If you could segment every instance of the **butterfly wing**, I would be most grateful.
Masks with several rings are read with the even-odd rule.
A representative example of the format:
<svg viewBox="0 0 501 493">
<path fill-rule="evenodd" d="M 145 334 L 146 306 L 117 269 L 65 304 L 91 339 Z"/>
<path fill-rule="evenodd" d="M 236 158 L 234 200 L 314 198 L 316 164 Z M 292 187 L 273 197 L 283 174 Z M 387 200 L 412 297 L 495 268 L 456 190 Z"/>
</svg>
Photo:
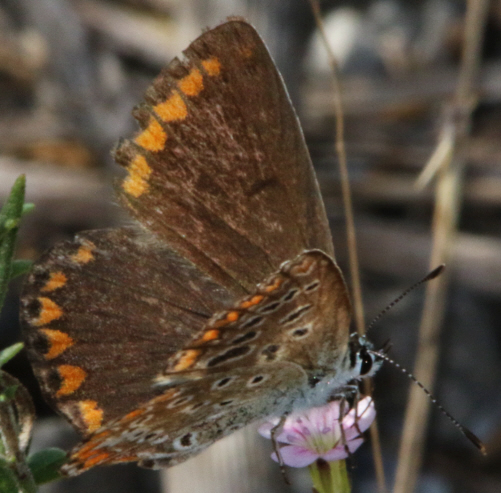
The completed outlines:
<svg viewBox="0 0 501 493">
<path fill-rule="evenodd" d="M 266 415 L 283 405 L 284 399 L 288 399 L 306 382 L 306 375 L 300 367 L 292 363 L 279 362 L 256 368 L 238 368 L 230 376 L 226 373 L 214 373 L 202 379 L 186 383 L 178 387 L 168 389 L 163 393 L 127 415 L 111 422 L 88 440 L 75 448 L 72 452 L 69 462 L 63 466 L 63 472 L 69 475 L 75 475 L 97 465 L 106 465 L 131 461 L 141 461 L 141 465 L 149 467 L 170 466 L 177 464 L 200 452 L 217 440 L 247 425 L 258 416 Z"/>
<path fill-rule="evenodd" d="M 142 130 L 134 140 L 121 142 L 115 153 L 117 161 L 128 169 L 128 175 L 117 190 L 124 204 L 134 217 L 219 283 L 233 291 L 240 287 L 248 292 L 286 261 L 309 249 L 319 249 L 333 256 L 333 248 L 324 207 L 303 136 L 281 78 L 262 40 L 250 25 L 242 21 L 231 21 L 205 33 L 192 43 L 185 52 L 185 61 L 174 60 L 154 82 L 146 95 L 147 104 L 135 111 Z"/>
<path fill-rule="evenodd" d="M 304 140 L 281 79 L 261 39 L 251 26 L 241 21 L 232 21 L 202 35 L 185 51 L 186 61 L 174 60 L 148 90 L 147 103 L 135 113 L 143 129 L 134 140 L 122 142 L 116 150 L 116 159 L 129 173 L 117 190 L 128 211 L 151 233 L 142 235 L 129 229 L 85 233 L 72 242 L 55 247 L 34 268 L 24 291 L 22 315 L 28 350 L 45 394 L 90 441 L 74 454 L 75 472 L 102 463 L 149 459 L 179 462 L 213 442 L 220 436 L 268 413 L 278 397 L 292 394 L 304 381 L 305 369 L 325 363 L 330 350 L 335 361 L 348 339 L 349 305 L 342 277 L 332 260 L 333 249 L 324 208 Z M 180 398 L 176 392 L 198 399 L 229 372 L 249 379 L 264 371 L 268 382 L 255 388 L 243 388 L 238 398 L 217 414 L 180 412 L 169 399 Z M 179 441 L 189 433 L 192 425 L 200 432 L 197 443 L 186 450 Z M 294 273 L 279 265 L 311 249 L 322 250 L 293 263 Z M 236 387 L 211 392 L 221 402 L 231 399 Z M 310 259 L 319 256 L 329 261 L 323 266 Z M 143 429 L 141 438 L 133 438 L 136 425 Z M 148 435 L 149 419 L 155 423 L 155 431 Z"/>
<path fill-rule="evenodd" d="M 281 270 L 261 284 L 253 294 L 240 300 L 227 311 L 217 313 L 192 342 L 168 359 L 167 368 L 156 377 L 155 384 L 164 392 L 125 415 L 108 423 L 73 451 L 69 463 L 62 468 L 66 474 L 75 475 L 97 465 L 134 461 L 150 467 L 175 465 L 198 453 L 217 440 L 264 416 L 291 411 L 295 400 L 300 399 L 307 384 L 309 370 L 327 369 L 332 373 L 335 359 L 343 355 L 348 341 L 349 303 L 339 269 L 324 252 L 312 251 L 301 255 L 282 266 Z"/>
<path fill-rule="evenodd" d="M 208 373 L 228 371 L 232 373 L 238 367 L 259 367 L 277 361 L 294 362 L 306 371 L 325 370 L 331 372 L 337 367 L 336 362 L 346 353 L 349 336 L 349 328 L 351 317 L 351 307 L 342 275 L 336 264 L 325 254 L 317 250 L 306 252 L 283 264 L 280 270 L 258 285 L 254 292 L 238 301 L 230 308 L 215 314 L 201 332 L 180 351 L 168 358 L 165 371 L 155 380 L 164 385 L 177 385 L 191 379 L 196 379 Z"/>
<path fill-rule="evenodd" d="M 73 241 L 61 243 L 39 260 L 26 281 L 22 298 L 21 316 L 28 353 L 46 399 L 51 402 L 83 433 L 92 432 L 111 419 L 125 414 L 158 393 L 152 386 L 152 380 L 165 366 L 166 359 L 186 345 L 204 326 L 211 315 L 234 299 L 230 294 L 173 251 L 163 248 L 132 229 L 123 228 L 118 230 L 91 231 L 80 235 Z"/>
</svg>

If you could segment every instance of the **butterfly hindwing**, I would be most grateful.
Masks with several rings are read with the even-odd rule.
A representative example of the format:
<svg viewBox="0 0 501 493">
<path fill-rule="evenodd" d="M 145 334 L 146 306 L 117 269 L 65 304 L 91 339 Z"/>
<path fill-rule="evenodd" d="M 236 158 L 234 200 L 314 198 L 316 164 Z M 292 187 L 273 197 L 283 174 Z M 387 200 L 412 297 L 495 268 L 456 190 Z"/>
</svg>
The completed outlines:
<svg viewBox="0 0 501 493">
<path fill-rule="evenodd" d="M 256 415 L 264 416 L 277 409 L 286 406 L 285 402 L 306 382 L 306 375 L 300 367 L 292 363 L 279 362 L 260 367 L 235 369 L 232 373 L 214 373 L 201 379 L 170 388 L 127 415 L 109 423 L 87 441 L 78 446 L 72 451 L 69 463 L 62 468 L 67 475 L 78 474 L 91 467 L 131 461 L 140 461 L 142 465 L 150 467 L 175 465 L 200 452 L 215 441 L 239 429 L 253 421 Z"/>
<path fill-rule="evenodd" d="M 301 130 L 280 76 L 263 42 L 253 28 L 245 22 L 234 20 L 207 32 L 194 41 L 185 52 L 185 61 L 174 60 L 155 81 L 146 95 L 147 103 L 135 113 L 143 129 L 134 140 L 122 142 L 116 151 L 116 160 L 128 169 L 128 175 L 119 187 L 119 195 L 133 216 L 219 283 L 233 290 L 235 282 L 249 292 L 261 281 L 277 269 L 282 262 L 295 257 L 304 250 L 317 248 L 332 256 L 333 249 L 324 208 Z"/>
<path fill-rule="evenodd" d="M 95 231 L 80 234 L 74 241 L 62 243 L 51 250 L 37 262 L 27 280 L 22 299 L 22 317 L 28 353 L 44 394 L 83 434 L 93 432 L 108 420 L 121 416 L 158 393 L 153 387 L 153 379 L 165 366 L 166 359 L 182 348 L 202 329 L 213 312 L 226 306 L 235 299 L 229 293 L 202 274 L 189 262 L 132 229 L 124 229 Z"/>
<path fill-rule="evenodd" d="M 307 251 L 281 266 L 280 270 L 258 285 L 254 292 L 238 301 L 229 309 L 215 314 L 200 334 L 167 360 L 166 370 L 156 380 L 165 384 L 179 382 L 210 372 L 233 372 L 235 368 L 256 367 L 278 361 L 293 362 L 306 369 L 332 369 L 337 358 L 346 352 L 351 315 L 350 302 L 341 272 L 333 260 L 321 251 Z"/>
</svg>

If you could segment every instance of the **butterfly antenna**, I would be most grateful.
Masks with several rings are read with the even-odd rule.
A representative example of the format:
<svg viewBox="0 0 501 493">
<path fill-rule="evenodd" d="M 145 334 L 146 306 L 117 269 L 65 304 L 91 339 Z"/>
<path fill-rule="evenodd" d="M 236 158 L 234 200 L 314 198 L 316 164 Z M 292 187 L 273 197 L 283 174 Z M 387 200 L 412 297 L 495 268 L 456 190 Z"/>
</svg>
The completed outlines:
<svg viewBox="0 0 501 493">
<path fill-rule="evenodd" d="M 441 405 L 430 391 L 419 381 L 415 377 L 412 373 L 390 358 L 385 354 L 383 348 L 382 352 L 374 351 L 368 351 L 377 357 L 378 357 L 391 364 L 398 369 L 423 390 L 430 400 L 459 430 L 469 441 L 478 448 L 483 455 L 487 454 L 485 445 L 483 443 L 474 433 L 460 423 Z"/>
<path fill-rule="evenodd" d="M 366 330 L 366 334 L 390 309 L 398 303 L 411 292 L 418 287 L 424 283 L 434 279 L 440 275 L 445 269 L 445 264 L 441 264 L 429 273 L 422 279 L 411 286 L 406 290 L 397 298 L 385 307 L 371 322 Z"/>
</svg>

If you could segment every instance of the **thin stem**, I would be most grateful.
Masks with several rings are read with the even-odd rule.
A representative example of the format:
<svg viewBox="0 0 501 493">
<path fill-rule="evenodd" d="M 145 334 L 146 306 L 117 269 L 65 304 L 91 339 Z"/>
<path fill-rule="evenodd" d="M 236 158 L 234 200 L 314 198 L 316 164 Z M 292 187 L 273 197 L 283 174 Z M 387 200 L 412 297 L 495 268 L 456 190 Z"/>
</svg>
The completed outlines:
<svg viewBox="0 0 501 493">
<path fill-rule="evenodd" d="M 365 332 L 365 322 L 357 248 L 356 233 L 354 222 L 353 206 L 347 164 L 347 158 L 344 139 L 344 121 L 341 90 L 336 59 L 328 41 L 322 22 L 319 4 L 317 0 L 309 0 L 312 8 L 316 23 L 326 49 L 332 72 L 333 90 L 336 121 L 336 137 L 335 144 L 339 165 L 341 186 L 345 217 L 350 275 L 352 283 L 352 294 L 357 332 L 362 336 Z M 370 427 L 371 440 L 378 488 L 378 492 L 383 493 L 387 491 L 383 465 L 381 448 L 376 419 Z M 369 393 L 369 384 L 364 383 L 364 392 Z"/>
<path fill-rule="evenodd" d="M 471 114 L 474 108 L 473 88 L 479 67 L 481 45 L 488 8 L 488 0 L 469 0 L 466 15 L 466 36 L 457 88 L 453 102 L 447 110 L 444 126 L 454 125 L 455 142 L 452 147 L 454 154 L 451 159 L 444 159 L 438 173 L 435 194 L 435 206 L 433 218 L 433 243 L 430 261 L 431 266 L 443 263 L 449 263 L 452 256 L 461 203 L 465 163 L 465 150 L 471 122 Z M 422 459 L 425 431 L 427 424 L 429 403 L 418 387 L 413 387 L 410 392 L 399 454 L 399 459 L 394 489 L 394 493 L 409 493 L 413 491 Z M 444 316 L 446 296 L 450 277 L 447 273 L 440 278 L 427 286 L 418 342 L 418 351 L 414 373 L 419 380 L 431 390 L 437 366 L 439 331 Z"/>
<path fill-rule="evenodd" d="M 314 463 L 309 466 L 309 469 L 313 484 L 314 491 L 318 493 L 351 493 L 351 486 L 347 472 L 346 461 L 342 460 L 332 462 L 328 462 L 322 459 L 318 459 Z"/>
</svg>

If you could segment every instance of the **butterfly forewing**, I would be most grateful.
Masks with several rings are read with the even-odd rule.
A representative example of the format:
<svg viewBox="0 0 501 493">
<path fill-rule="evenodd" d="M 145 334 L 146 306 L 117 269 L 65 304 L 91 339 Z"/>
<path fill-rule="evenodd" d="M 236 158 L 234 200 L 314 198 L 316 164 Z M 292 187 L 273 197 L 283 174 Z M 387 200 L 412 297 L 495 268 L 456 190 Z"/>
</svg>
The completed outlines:
<svg viewBox="0 0 501 493">
<path fill-rule="evenodd" d="M 147 93 L 147 104 L 136 113 L 144 130 L 133 140 L 122 143 L 116 151 L 117 160 L 129 170 L 119 189 L 123 202 L 135 217 L 219 282 L 233 290 L 235 282 L 249 292 L 284 261 L 294 258 L 304 250 L 318 248 L 332 256 L 333 249 L 324 208 L 300 127 L 281 79 L 264 44 L 252 27 L 242 21 L 232 21 L 207 32 L 193 42 L 185 52 L 186 58 L 183 62 L 176 60 L 161 74 Z"/>
<path fill-rule="evenodd" d="M 32 270 L 24 289 L 22 305 L 22 317 L 28 352 L 46 398 L 51 401 L 84 433 L 92 432 L 109 419 L 122 415 L 159 393 L 152 387 L 152 380 L 165 366 L 167 359 L 191 340 L 203 327 L 214 311 L 228 305 L 233 299 L 227 292 L 198 271 L 194 266 L 174 252 L 144 240 L 143 235 L 130 229 L 88 232 L 80 235 L 72 242 L 62 243 L 42 257 Z"/>
</svg>

